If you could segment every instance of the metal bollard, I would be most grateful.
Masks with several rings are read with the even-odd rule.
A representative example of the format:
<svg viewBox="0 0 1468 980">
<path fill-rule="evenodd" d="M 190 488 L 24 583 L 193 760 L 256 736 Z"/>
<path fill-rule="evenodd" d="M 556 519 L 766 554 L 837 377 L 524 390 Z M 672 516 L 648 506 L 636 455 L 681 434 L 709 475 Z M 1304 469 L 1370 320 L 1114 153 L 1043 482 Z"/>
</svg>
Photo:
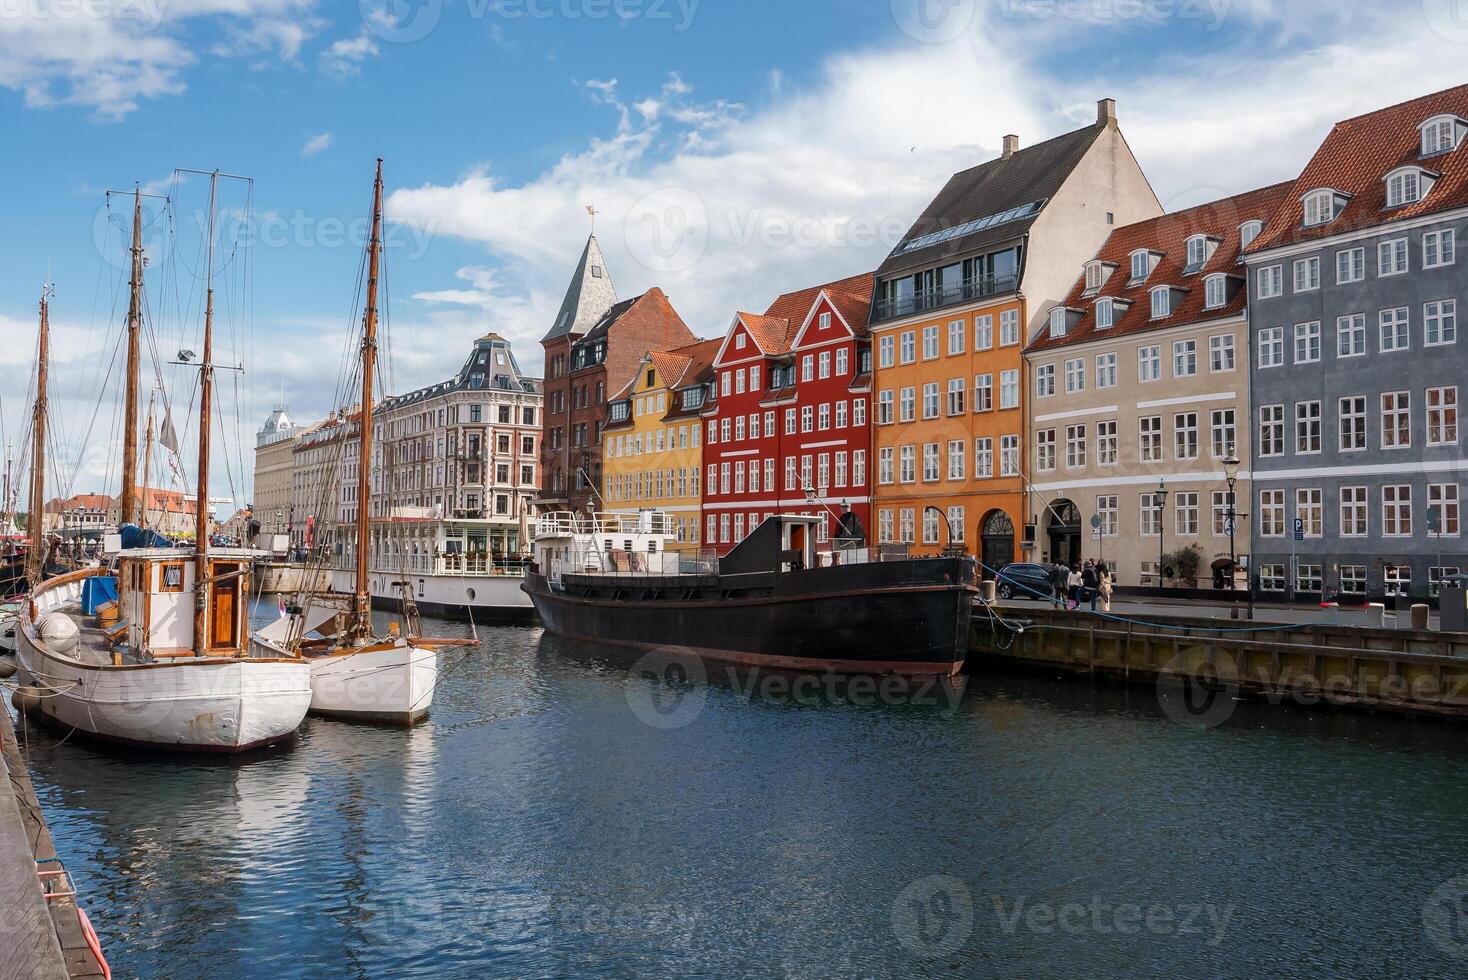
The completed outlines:
<svg viewBox="0 0 1468 980">
<path fill-rule="evenodd" d="M 996 582 L 993 580 L 985 580 L 980 583 L 979 591 L 981 600 L 986 603 L 993 603 L 996 598 Z"/>
<path fill-rule="evenodd" d="M 1411 628 L 1415 630 L 1420 630 L 1424 631 L 1428 629 L 1430 607 L 1426 604 L 1412 604 L 1410 611 Z"/>
</svg>

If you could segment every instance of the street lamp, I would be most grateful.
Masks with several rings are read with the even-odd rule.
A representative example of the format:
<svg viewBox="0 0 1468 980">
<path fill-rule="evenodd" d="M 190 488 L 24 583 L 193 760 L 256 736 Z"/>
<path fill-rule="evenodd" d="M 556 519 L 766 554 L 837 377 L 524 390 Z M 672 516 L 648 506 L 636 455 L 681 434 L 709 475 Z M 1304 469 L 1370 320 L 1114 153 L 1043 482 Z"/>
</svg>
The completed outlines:
<svg viewBox="0 0 1468 980">
<path fill-rule="evenodd" d="M 1228 491 L 1227 509 L 1226 513 L 1228 521 L 1227 527 L 1230 544 L 1230 576 L 1234 575 L 1237 562 L 1235 539 L 1236 500 L 1235 491 L 1239 468 L 1241 463 L 1231 446 L 1228 455 L 1222 462 L 1224 469 Z"/>
<path fill-rule="evenodd" d="M 1165 507 L 1168 495 L 1164 480 L 1159 480 L 1159 484 L 1154 493 L 1154 502 L 1156 503 L 1159 540 L 1159 559 L 1157 567 L 1158 588 L 1160 592 L 1164 584 L 1164 541 L 1165 537 L 1164 520 Z"/>
</svg>

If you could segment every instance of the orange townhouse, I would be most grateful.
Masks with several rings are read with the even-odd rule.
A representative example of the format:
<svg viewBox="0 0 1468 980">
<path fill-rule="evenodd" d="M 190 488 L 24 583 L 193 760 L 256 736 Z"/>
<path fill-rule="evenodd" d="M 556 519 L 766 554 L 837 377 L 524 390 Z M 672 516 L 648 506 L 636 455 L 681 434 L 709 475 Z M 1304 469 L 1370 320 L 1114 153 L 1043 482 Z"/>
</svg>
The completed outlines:
<svg viewBox="0 0 1468 980">
<path fill-rule="evenodd" d="M 1115 101 L 1103 99 L 1095 123 L 1021 150 L 1017 136 L 1004 136 L 1001 156 L 953 176 L 877 271 L 870 321 L 875 364 L 873 430 L 875 539 L 880 544 L 906 544 L 912 553 L 933 553 L 954 545 L 980 557 L 987 575 L 1033 550 L 1033 521 L 1025 510 L 1029 428 L 1025 347 L 1051 307 L 1066 296 L 1083 263 L 1094 254 L 1112 228 L 1158 215 L 1162 208 L 1118 128 Z"/>
</svg>

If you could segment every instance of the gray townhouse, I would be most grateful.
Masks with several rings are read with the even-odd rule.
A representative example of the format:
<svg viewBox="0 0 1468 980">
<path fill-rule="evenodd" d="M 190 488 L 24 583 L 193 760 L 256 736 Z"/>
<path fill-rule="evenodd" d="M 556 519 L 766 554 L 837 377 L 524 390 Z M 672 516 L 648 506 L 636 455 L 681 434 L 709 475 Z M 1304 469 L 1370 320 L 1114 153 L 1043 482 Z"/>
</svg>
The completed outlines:
<svg viewBox="0 0 1468 980">
<path fill-rule="evenodd" d="M 1261 228 L 1245 252 L 1250 292 L 1250 407 L 1253 423 L 1251 538 L 1254 582 L 1262 595 L 1434 596 L 1442 577 L 1468 567 L 1468 551 L 1462 537 L 1461 492 L 1468 479 L 1458 418 L 1459 399 L 1468 388 L 1468 340 L 1457 331 L 1458 304 L 1468 297 L 1468 258 L 1457 255 L 1458 234 L 1468 222 L 1468 86 L 1461 86 L 1337 123 L 1306 166 L 1277 214 Z"/>
</svg>

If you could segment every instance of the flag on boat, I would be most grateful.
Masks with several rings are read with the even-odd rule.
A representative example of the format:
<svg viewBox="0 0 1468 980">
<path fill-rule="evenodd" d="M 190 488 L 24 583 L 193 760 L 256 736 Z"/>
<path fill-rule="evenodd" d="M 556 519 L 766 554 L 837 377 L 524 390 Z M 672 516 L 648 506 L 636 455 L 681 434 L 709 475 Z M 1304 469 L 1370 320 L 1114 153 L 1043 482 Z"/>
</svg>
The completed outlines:
<svg viewBox="0 0 1468 980">
<path fill-rule="evenodd" d="M 172 421 L 170 412 L 165 408 L 165 416 L 160 429 L 159 438 L 159 444 L 176 454 L 179 450 L 178 439 Z"/>
</svg>

